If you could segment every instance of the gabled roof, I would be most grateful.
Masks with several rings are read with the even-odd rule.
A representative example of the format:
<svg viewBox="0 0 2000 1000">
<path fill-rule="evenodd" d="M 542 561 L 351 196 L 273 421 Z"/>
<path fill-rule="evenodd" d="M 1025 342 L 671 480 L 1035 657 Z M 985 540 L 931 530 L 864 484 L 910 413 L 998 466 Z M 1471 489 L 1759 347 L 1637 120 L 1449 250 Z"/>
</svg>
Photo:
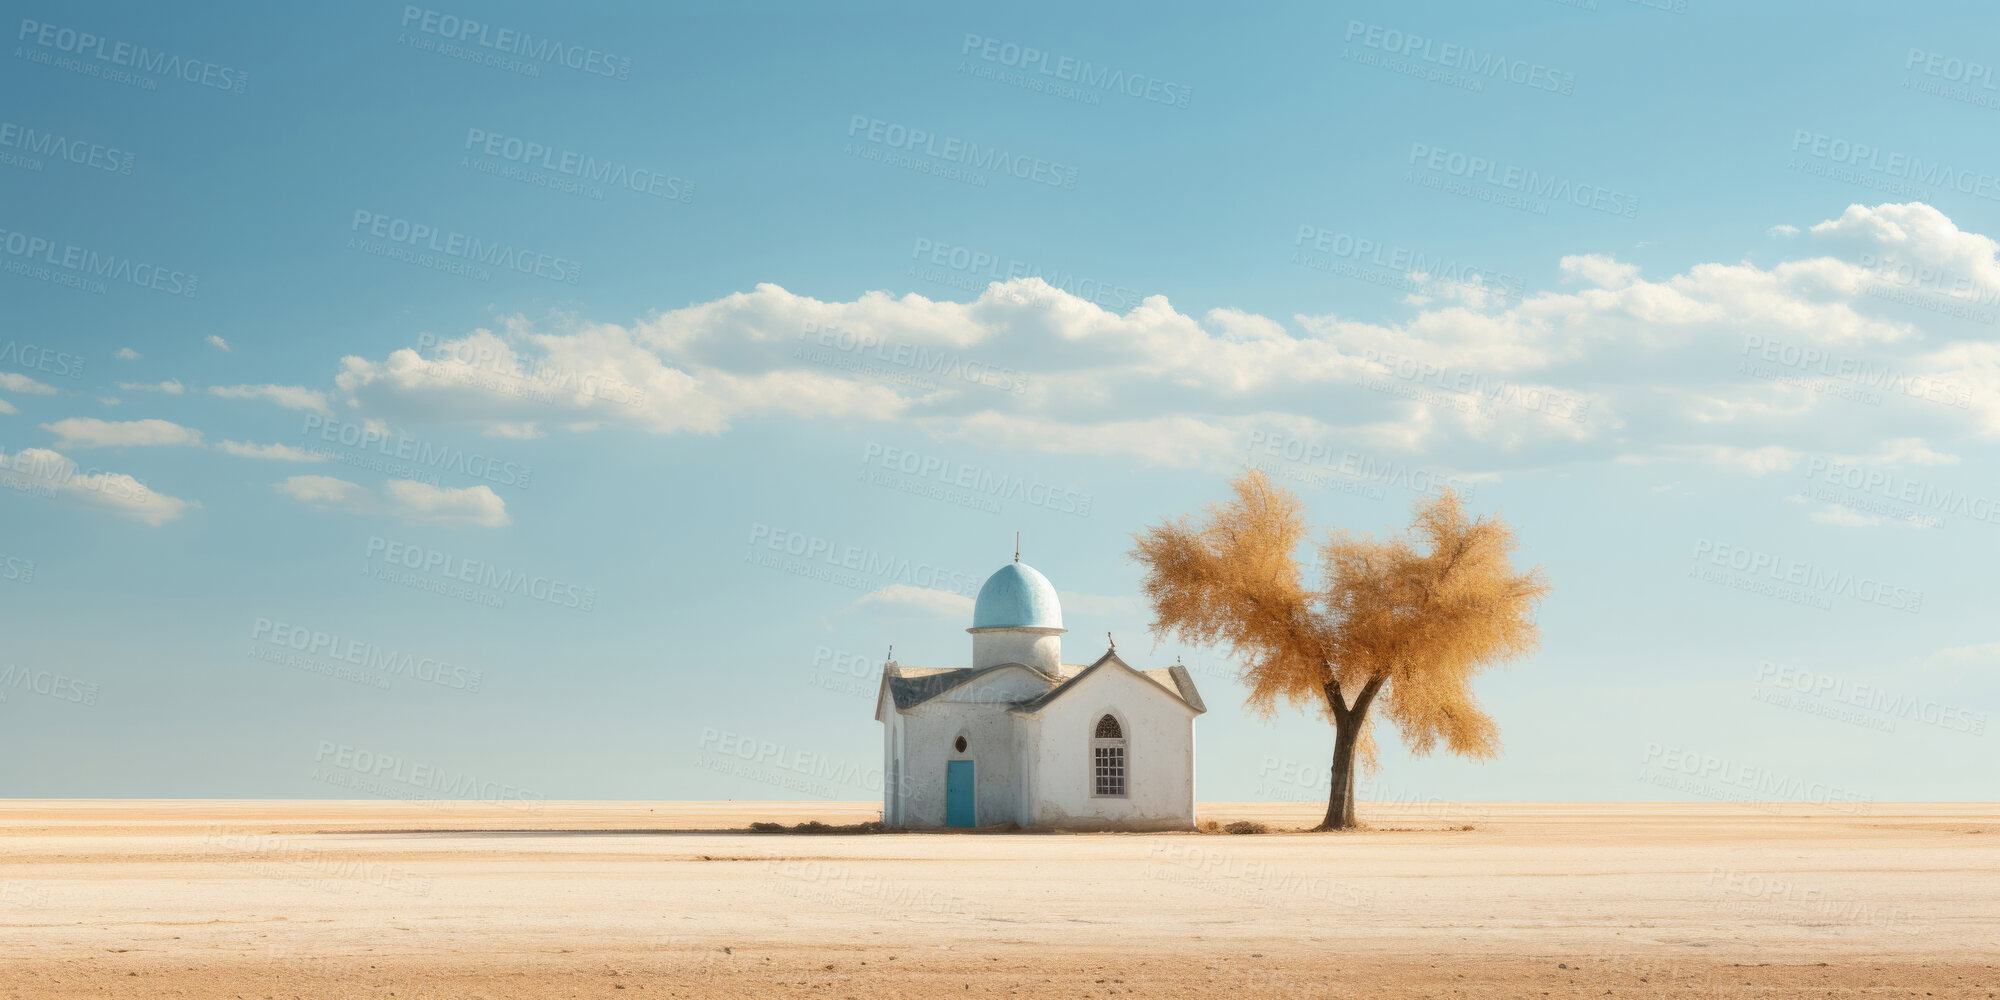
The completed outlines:
<svg viewBox="0 0 2000 1000">
<path fill-rule="evenodd" d="M 1074 688 L 1082 679 L 1101 669 L 1121 669 L 1156 684 L 1166 693 L 1183 702 L 1197 714 L 1205 713 L 1206 707 L 1195 688 L 1191 675 L 1179 664 L 1163 669 L 1140 671 L 1128 665 L 1112 651 L 1108 650 L 1099 660 L 1037 697 L 1016 706 L 1015 711 L 1032 714 Z"/>
<path fill-rule="evenodd" d="M 1026 669 L 1040 674 L 1024 664 L 1009 663 L 983 668 L 905 668 L 892 664 L 885 666 L 884 677 L 897 709 L 905 710 L 937 697 L 974 680 L 998 671 L 1014 668 Z"/>
<path fill-rule="evenodd" d="M 1206 707 L 1185 667 L 1178 664 L 1167 668 L 1141 671 L 1131 667 L 1108 650 L 1100 659 L 1089 665 L 1061 664 L 1061 675 L 1053 677 L 1033 667 L 1019 663 L 1009 663 L 983 668 L 934 668 L 902 667 L 892 662 L 884 666 L 883 685 L 896 710 L 905 712 L 978 679 L 999 671 L 1017 668 L 1053 682 L 1048 690 L 1032 698 L 1007 705 L 1010 711 L 1032 714 L 1074 687 L 1083 677 L 1101 669 L 1122 669 L 1155 684 L 1165 693 L 1183 702 L 1197 714 L 1206 713 Z"/>
<path fill-rule="evenodd" d="M 1150 676 L 1162 672 L 1166 673 L 1173 683 L 1176 691 L 1186 703 L 1195 710 L 1196 714 L 1206 713 L 1206 707 L 1194 684 L 1191 674 L 1183 664 L 1177 663 L 1161 671 L 1145 671 Z"/>
</svg>

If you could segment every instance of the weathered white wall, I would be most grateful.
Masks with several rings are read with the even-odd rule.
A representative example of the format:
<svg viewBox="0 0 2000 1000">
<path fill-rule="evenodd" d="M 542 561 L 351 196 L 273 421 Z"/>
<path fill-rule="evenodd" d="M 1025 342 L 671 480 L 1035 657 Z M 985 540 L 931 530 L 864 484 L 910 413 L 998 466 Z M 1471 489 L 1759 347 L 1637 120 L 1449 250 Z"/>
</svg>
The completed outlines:
<svg viewBox="0 0 2000 1000">
<path fill-rule="evenodd" d="M 1004 706 L 1045 693 L 1051 682 L 1024 668 L 996 671 L 929 701 L 900 716 L 904 734 L 900 787 L 903 795 L 900 825 L 911 827 L 940 827 L 946 823 L 946 761 L 961 759 L 974 761 L 975 824 L 982 826 L 1022 820 L 1025 803 L 1017 720 Z M 960 754 L 953 745 L 959 735 L 967 737 L 968 749 Z"/>
<path fill-rule="evenodd" d="M 1060 633 L 1046 629 L 991 629 L 972 632 L 973 648 L 972 664 L 974 668 L 996 666 L 1006 663 L 1023 663 L 1053 675 L 1058 672 L 1060 661 Z"/>
<path fill-rule="evenodd" d="M 903 716 L 895 710 L 894 703 L 885 686 L 878 697 L 878 716 L 884 719 L 883 806 L 882 821 L 892 826 L 901 824 L 905 806 L 901 785 L 901 775 L 903 764 L 902 742 L 905 730 Z"/>
<path fill-rule="evenodd" d="M 903 713 L 886 709 L 884 821 L 894 825 L 919 828 L 945 825 L 947 761 L 963 758 L 974 761 L 975 823 L 982 826 L 1003 823 L 1078 829 L 1185 829 L 1193 827 L 1194 710 L 1150 679 L 1108 663 L 1084 677 L 1033 716 L 1015 716 L 1007 707 L 1048 691 L 1050 679 L 1025 668 L 997 670 Z M 1108 712 L 1119 719 L 1127 742 L 1127 796 L 1094 798 L 1091 741 L 1098 718 Z M 968 749 L 960 754 L 953 745 L 959 735 L 967 737 Z"/>
<path fill-rule="evenodd" d="M 1194 826 L 1193 779 L 1193 710 L 1151 680 L 1107 663 L 1041 709 L 1032 725 L 1021 727 L 1029 759 L 1032 810 L 1024 825 L 1100 829 L 1188 829 Z M 1119 719 L 1127 741 L 1127 795 L 1123 798 L 1093 797 L 1091 738 L 1099 718 L 1108 712 Z"/>
<path fill-rule="evenodd" d="M 883 771 L 883 792 L 884 796 L 882 818 L 885 823 L 896 824 L 901 805 L 898 789 L 900 756 L 896 751 L 895 746 L 900 727 L 900 721 L 895 712 L 890 712 L 886 721 Z"/>
</svg>

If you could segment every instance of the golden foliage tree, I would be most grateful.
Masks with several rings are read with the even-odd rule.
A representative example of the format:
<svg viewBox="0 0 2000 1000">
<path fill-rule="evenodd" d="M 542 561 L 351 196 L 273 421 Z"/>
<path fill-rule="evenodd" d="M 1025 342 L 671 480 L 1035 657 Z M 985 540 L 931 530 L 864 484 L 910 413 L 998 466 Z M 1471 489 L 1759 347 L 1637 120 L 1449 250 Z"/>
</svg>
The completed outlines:
<svg viewBox="0 0 2000 1000">
<path fill-rule="evenodd" d="M 1308 531 L 1299 499 L 1254 469 L 1231 483 L 1235 499 L 1206 507 L 1205 518 L 1164 522 L 1138 535 L 1134 556 L 1147 566 L 1144 588 L 1154 610 L 1153 634 L 1190 643 L 1228 645 L 1250 687 L 1249 706 L 1268 719 L 1282 703 L 1323 711 L 1336 730 L 1330 796 L 1320 831 L 1355 827 L 1354 765 L 1376 763 L 1370 712 L 1378 705 L 1413 753 L 1428 754 L 1441 743 L 1452 752 L 1483 760 L 1499 751 L 1497 725 L 1478 705 L 1468 685 L 1479 670 L 1532 652 L 1540 636 L 1531 614 L 1549 588 L 1539 567 L 1517 574 L 1510 559 L 1517 542 L 1511 527 L 1494 517 L 1470 518 L 1451 491 L 1416 504 L 1410 534 L 1382 541 L 1333 529 L 1318 546 L 1320 586 L 1308 589 L 1295 553 Z"/>
</svg>

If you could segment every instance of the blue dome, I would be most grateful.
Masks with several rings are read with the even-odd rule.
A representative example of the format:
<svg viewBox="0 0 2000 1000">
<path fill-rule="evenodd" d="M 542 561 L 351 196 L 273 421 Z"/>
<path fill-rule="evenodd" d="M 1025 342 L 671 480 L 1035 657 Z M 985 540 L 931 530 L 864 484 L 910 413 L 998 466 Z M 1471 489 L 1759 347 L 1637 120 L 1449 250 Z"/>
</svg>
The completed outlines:
<svg viewBox="0 0 2000 1000">
<path fill-rule="evenodd" d="M 990 577 L 981 588 L 975 603 L 973 628 L 1032 627 L 1062 629 L 1061 608 L 1055 588 L 1041 573 L 1022 563 L 1014 562 L 1005 566 Z"/>
</svg>

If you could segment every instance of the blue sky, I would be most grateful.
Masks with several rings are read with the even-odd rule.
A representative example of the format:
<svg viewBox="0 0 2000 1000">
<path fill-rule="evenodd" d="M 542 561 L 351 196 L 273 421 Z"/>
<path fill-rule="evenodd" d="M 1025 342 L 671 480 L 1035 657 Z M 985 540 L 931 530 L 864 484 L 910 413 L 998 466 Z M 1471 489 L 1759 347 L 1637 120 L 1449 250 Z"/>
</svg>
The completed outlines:
<svg viewBox="0 0 2000 1000">
<path fill-rule="evenodd" d="M 1298 491 L 1321 525 L 1382 532 L 1442 484 L 1507 517 L 1553 582 L 1540 653 L 1487 675 L 1479 688 L 1508 745 L 1497 761 L 1408 760 L 1387 732 L 1377 797 L 1424 799 L 1801 799 L 1846 810 L 1894 800 L 1991 798 L 2000 485 L 1990 471 L 2000 430 L 2000 168 L 1991 156 L 2000 85 L 1973 43 L 1996 26 L 1990 9 L 1939 10 L 1524 1 L 1495 5 L 1305 5 L 1253 14 L 1170 9 L 703 6 L 342 5 L 310 10 L 24 5 L 0 66 L 0 477 L 0 601 L 11 638 L 0 665 L 0 793 L 27 796 L 335 796 L 559 798 L 870 798 L 880 786 L 873 675 L 890 644 L 903 664 L 962 664 L 971 589 L 1021 549 L 1066 594 L 1067 660 L 1093 660 L 1109 631 L 1138 666 L 1188 662 L 1213 709 L 1197 725 L 1202 799 L 1319 798 L 1332 733 L 1314 718 L 1249 719 L 1223 653 L 1150 641 L 1131 533 L 1201 506 L 1252 461 Z"/>
</svg>

